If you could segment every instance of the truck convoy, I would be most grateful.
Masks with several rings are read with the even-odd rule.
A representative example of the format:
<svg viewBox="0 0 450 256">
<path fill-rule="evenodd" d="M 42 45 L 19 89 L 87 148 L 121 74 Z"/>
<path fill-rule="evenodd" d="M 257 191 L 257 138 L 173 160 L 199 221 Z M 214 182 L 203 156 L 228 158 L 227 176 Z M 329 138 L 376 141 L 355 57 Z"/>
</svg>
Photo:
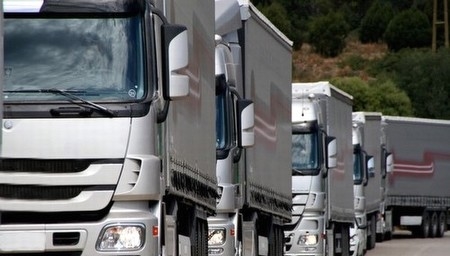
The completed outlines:
<svg viewBox="0 0 450 256">
<path fill-rule="evenodd" d="M 283 255 L 283 224 L 290 221 L 292 200 L 291 193 L 291 160 L 290 156 L 291 146 L 291 83 L 292 43 L 248 1 L 228 0 L 216 0 L 215 14 L 216 24 L 216 129 L 217 136 L 216 147 L 216 155 L 217 161 L 216 172 L 219 188 L 219 197 L 217 203 L 217 214 L 208 218 L 209 228 L 209 255 L 262 255 L 279 256 Z M 253 119 L 253 108 L 255 115 Z"/>
<path fill-rule="evenodd" d="M 442 237 L 447 228 L 450 205 L 450 189 L 448 185 L 450 164 L 450 150 L 449 146 L 450 136 L 450 121 L 444 120 L 391 116 L 383 116 L 387 124 L 386 132 L 389 150 L 394 154 L 394 171 L 389 177 L 389 181 L 387 194 L 386 211 L 391 218 L 387 223 L 391 222 L 393 226 L 399 226 L 412 231 L 413 235 L 420 237 Z"/>
<path fill-rule="evenodd" d="M 386 137 L 384 133 L 384 123 L 382 119 L 382 114 L 378 112 L 353 112 L 353 119 L 354 175 L 354 189 L 356 222 L 355 229 L 359 232 L 363 234 L 358 237 L 362 238 L 363 251 L 373 249 L 376 243 L 377 233 L 376 231 L 382 215 L 384 215 L 385 199 L 384 195 L 387 172 L 392 165 L 392 156 L 387 152 Z"/>
<path fill-rule="evenodd" d="M 354 222 L 355 217 L 353 193 L 352 128 L 352 97 L 327 82 L 318 82 L 316 83 L 293 83 L 292 88 L 292 195 L 293 199 L 292 222 L 285 225 L 286 255 L 350 255 L 349 231 Z"/>
<path fill-rule="evenodd" d="M 4 113 L 0 168 L 0 254 L 85 256 L 104 255 L 208 255 L 208 233 L 207 216 L 215 214 L 217 193 L 215 144 L 214 7 L 214 1 L 193 0 L 189 1 L 100 0 L 4 0 L 5 76 Z M 266 198 L 254 191 L 253 196 L 263 202 Z M 257 190 L 259 184 L 256 180 L 253 185 Z"/>
</svg>

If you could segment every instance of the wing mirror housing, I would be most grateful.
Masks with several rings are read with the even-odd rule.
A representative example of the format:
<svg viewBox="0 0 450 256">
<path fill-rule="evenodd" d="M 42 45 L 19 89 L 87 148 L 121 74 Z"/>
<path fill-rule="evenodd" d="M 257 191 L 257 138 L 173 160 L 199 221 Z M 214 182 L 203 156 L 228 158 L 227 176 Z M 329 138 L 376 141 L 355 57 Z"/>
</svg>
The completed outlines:
<svg viewBox="0 0 450 256">
<path fill-rule="evenodd" d="M 250 147 L 254 145 L 254 105 L 253 101 L 246 99 L 239 99 L 236 103 L 236 107 L 238 114 L 238 147 L 245 148 Z"/>
<path fill-rule="evenodd" d="M 388 153 L 386 156 L 386 172 L 388 173 L 392 173 L 394 170 L 394 164 L 393 157 L 392 153 Z"/>
<path fill-rule="evenodd" d="M 326 140 L 327 148 L 327 160 L 326 165 L 327 169 L 336 168 L 337 166 L 337 141 L 335 137 L 327 136 Z"/>
<path fill-rule="evenodd" d="M 374 157 L 372 156 L 366 156 L 366 160 L 368 175 L 369 173 L 368 177 L 371 178 L 375 177 L 375 170 Z"/>
<path fill-rule="evenodd" d="M 188 66 L 188 38 L 187 29 L 185 26 L 174 24 L 163 24 L 161 27 L 162 56 L 163 78 L 163 96 L 165 100 L 175 100 L 189 95 L 189 76 L 178 73 L 180 71 Z"/>
</svg>

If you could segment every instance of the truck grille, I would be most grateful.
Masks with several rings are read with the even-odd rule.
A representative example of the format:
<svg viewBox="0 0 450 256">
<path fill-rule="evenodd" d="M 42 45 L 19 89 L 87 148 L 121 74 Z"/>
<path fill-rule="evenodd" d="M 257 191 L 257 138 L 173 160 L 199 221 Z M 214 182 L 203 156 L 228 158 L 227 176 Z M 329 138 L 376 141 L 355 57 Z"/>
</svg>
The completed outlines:
<svg viewBox="0 0 450 256">
<path fill-rule="evenodd" d="M 13 199 L 31 200 L 35 199 L 44 200 L 54 200 L 69 199 L 75 197 L 81 193 L 87 187 L 81 186 L 50 186 L 52 187 L 46 186 L 40 186 L 14 185 L 0 184 L 0 197 L 4 198 Z"/>
<path fill-rule="evenodd" d="M 0 171 L 5 172 L 20 172 L 43 173 L 70 173 L 79 172 L 84 170 L 95 161 L 91 160 L 45 160 L 23 159 L 2 159 L 0 162 Z"/>
<path fill-rule="evenodd" d="M 12 159 L 6 158 L 0 160 L 0 208 L 2 212 L 2 221 L 4 213 L 11 212 L 35 213 L 39 212 L 48 214 L 58 212 L 97 212 L 107 208 L 115 190 L 121 173 L 124 159 L 49 159 Z"/>
</svg>

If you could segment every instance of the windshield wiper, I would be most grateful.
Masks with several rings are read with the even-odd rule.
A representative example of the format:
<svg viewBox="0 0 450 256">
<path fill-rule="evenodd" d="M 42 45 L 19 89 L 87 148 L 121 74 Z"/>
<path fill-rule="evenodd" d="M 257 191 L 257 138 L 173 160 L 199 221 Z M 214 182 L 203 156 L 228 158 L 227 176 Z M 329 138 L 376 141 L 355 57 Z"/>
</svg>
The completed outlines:
<svg viewBox="0 0 450 256">
<path fill-rule="evenodd" d="M 117 115 L 117 113 L 101 105 L 95 103 L 91 101 L 86 100 L 80 97 L 75 95 L 74 93 L 79 93 L 84 91 L 74 90 L 64 90 L 53 88 L 49 89 L 40 89 L 18 90 L 6 90 L 3 92 L 10 93 L 50 93 L 64 96 L 69 99 L 71 103 L 88 107 L 110 117 L 113 117 Z"/>
</svg>

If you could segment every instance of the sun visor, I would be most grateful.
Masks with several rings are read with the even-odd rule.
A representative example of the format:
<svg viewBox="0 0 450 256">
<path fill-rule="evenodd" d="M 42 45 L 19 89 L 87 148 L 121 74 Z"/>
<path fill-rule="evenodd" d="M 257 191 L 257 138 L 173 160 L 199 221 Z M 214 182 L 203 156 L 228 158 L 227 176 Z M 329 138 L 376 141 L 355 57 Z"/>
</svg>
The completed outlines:
<svg viewBox="0 0 450 256">
<path fill-rule="evenodd" d="M 238 30 L 242 26 L 240 14 L 240 8 L 239 3 L 235 0 L 215 0 L 215 18 L 216 16 L 215 24 L 215 28 L 216 34 L 223 36 L 229 33 L 229 32 Z"/>
<path fill-rule="evenodd" d="M 35 13 L 39 12 L 43 5 L 44 0 L 4 0 L 3 3 L 3 9 L 5 13 Z"/>
</svg>

